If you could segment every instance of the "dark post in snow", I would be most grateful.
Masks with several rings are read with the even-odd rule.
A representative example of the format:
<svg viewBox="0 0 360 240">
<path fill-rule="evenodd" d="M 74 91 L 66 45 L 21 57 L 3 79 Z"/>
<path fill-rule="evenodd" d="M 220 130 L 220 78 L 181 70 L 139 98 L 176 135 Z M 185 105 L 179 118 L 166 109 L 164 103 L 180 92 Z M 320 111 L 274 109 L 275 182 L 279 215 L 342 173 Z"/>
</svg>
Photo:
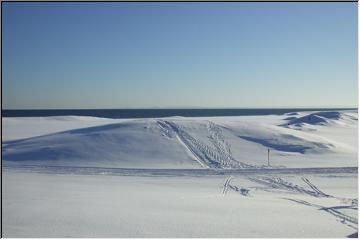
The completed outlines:
<svg viewBox="0 0 360 240">
<path fill-rule="evenodd" d="M 269 156 L 270 150 L 268 147 L 268 168 L 270 165 Z"/>
</svg>

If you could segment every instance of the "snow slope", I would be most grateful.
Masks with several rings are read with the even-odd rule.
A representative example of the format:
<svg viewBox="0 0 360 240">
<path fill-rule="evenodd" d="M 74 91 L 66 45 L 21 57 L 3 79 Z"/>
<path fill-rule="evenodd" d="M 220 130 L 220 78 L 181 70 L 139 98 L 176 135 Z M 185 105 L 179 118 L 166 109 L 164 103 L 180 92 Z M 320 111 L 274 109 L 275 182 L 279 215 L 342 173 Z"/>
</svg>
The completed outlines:
<svg viewBox="0 0 360 240">
<path fill-rule="evenodd" d="M 177 140 L 165 137 L 154 120 L 133 120 L 119 123 L 108 124 L 94 127 L 82 128 L 21 140 L 12 141 L 5 143 L 4 159 L 13 162 L 25 164 L 33 164 L 67 166 L 92 166 L 115 167 L 131 167 L 135 164 L 144 167 L 155 168 L 164 167 L 162 168 L 178 167 L 184 168 L 191 167 L 196 167 L 199 165 L 187 155 L 184 148 L 177 143 Z"/>
<path fill-rule="evenodd" d="M 305 112 L 287 115 L 230 117 L 196 118 L 185 118 L 179 117 L 155 119 L 130 119 L 124 120 L 91 118 L 87 117 L 27 118 L 22 119 L 14 118 L 4 119 L 4 139 L 14 139 L 3 143 L 3 151 L 4 163 L 10 165 L 88 166 L 95 167 L 148 168 L 260 168 L 267 167 L 267 149 L 271 150 L 271 167 L 332 167 L 357 166 L 357 111 L 339 111 L 337 112 Z M 21 136 L 19 129 L 30 129 Z M 41 121 L 44 128 L 39 127 Z"/>
<path fill-rule="evenodd" d="M 126 120 L 91 117 L 81 116 L 55 116 L 53 117 L 5 117 L 2 119 L 3 123 L 3 131 L 2 133 L 3 141 L 8 141 L 21 139 L 44 135 L 57 132 L 75 129 L 95 126 L 113 123 Z"/>
<path fill-rule="evenodd" d="M 38 118 L 4 118 L 2 151 L 3 159 L 3 237 L 213 237 L 288 237 L 319 237 L 326 238 L 357 236 L 358 228 L 358 179 L 357 170 L 358 136 L 357 111 L 338 111 L 334 112 L 303 112 L 269 116 L 187 118 L 179 117 L 147 119 L 107 119 L 69 116 Z M 267 152 L 270 148 L 270 166 L 267 166 Z"/>
<path fill-rule="evenodd" d="M 321 125 L 338 124 L 342 124 L 342 121 L 347 122 L 356 121 L 358 120 L 357 116 L 354 115 L 353 112 L 349 112 L 329 111 L 328 112 L 324 111 L 325 112 L 317 112 L 311 113 L 301 117 L 291 117 L 287 119 L 289 120 L 287 123 L 288 126 L 299 126 L 299 127 L 307 125 Z"/>
</svg>

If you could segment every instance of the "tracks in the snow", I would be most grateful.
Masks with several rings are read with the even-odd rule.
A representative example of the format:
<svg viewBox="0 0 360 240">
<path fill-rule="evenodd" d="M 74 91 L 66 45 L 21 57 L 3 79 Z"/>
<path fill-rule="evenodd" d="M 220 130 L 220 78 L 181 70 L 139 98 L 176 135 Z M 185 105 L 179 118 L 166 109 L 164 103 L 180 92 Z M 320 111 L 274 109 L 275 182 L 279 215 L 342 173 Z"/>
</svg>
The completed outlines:
<svg viewBox="0 0 360 240">
<path fill-rule="evenodd" d="M 320 210 L 322 210 L 336 217 L 336 219 L 340 221 L 341 223 L 346 225 L 352 228 L 357 230 L 358 228 L 358 219 L 342 212 L 340 211 L 343 210 L 347 210 L 351 209 L 357 211 L 358 211 L 358 207 L 356 203 L 356 205 L 346 205 L 340 206 L 326 207 L 318 204 L 310 203 L 310 202 L 298 199 L 284 198 L 284 199 L 298 203 L 304 205 L 316 208 Z"/>
<path fill-rule="evenodd" d="M 227 194 L 230 184 L 230 183 L 233 178 L 231 175 L 230 177 L 228 177 L 225 181 L 223 185 L 222 194 L 225 195 Z"/>
<path fill-rule="evenodd" d="M 249 165 L 238 161 L 232 156 L 230 144 L 226 141 L 222 133 L 221 128 L 214 123 L 208 120 L 206 127 L 211 144 L 211 145 L 205 143 L 194 137 L 185 130 L 185 128 L 179 125 L 172 121 L 162 120 L 156 120 L 159 126 L 166 136 L 171 137 L 175 136 L 184 147 L 193 155 L 194 159 L 200 163 L 203 167 L 214 168 L 253 168 L 256 166 Z"/>
<path fill-rule="evenodd" d="M 333 197 L 321 191 L 313 184 L 307 178 L 303 177 L 301 179 L 312 189 L 306 189 L 300 186 L 284 180 L 284 179 L 277 177 L 251 177 L 253 178 L 248 178 L 252 181 L 261 184 L 265 186 L 270 187 L 270 189 L 278 189 L 285 190 L 289 192 L 293 192 L 300 193 L 308 195 L 315 197 Z"/>
<path fill-rule="evenodd" d="M 333 196 L 326 194 L 318 189 L 315 185 L 310 182 L 310 180 L 304 177 L 302 177 L 303 182 L 304 182 L 312 189 L 314 194 L 318 197 L 333 197 Z"/>
<path fill-rule="evenodd" d="M 261 190 L 286 190 L 287 193 L 291 193 L 302 194 L 313 197 L 318 198 L 331 198 L 339 201 L 338 205 L 327 207 L 322 205 L 309 202 L 301 199 L 287 198 L 281 197 L 283 199 L 307 206 L 309 206 L 328 213 L 335 217 L 338 221 L 347 226 L 356 230 L 358 230 L 358 220 L 357 216 L 358 206 L 358 200 L 356 199 L 341 198 L 330 195 L 323 192 L 308 179 L 304 177 L 301 177 L 301 180 L 311 189 L 307 189 L 278 177 L 250 177 L 249 180 L 267 187 L 267 188 Z M 233 190 L 242 194 L 242 195 L 247 196 L 249 190 L 245 188 L 240 188 L 231 184 L 231 180 L 233 180 L 233 176 L 229 176 L 225 181 L 223 185 L 222 192 L 223 197 L 228 193 L 229 189 L 233 189 Z"/>
<path fill-rule="evenodd" d="M 229 176 L 225 181 L 223 185 L 222 191 L 222 195 L 225 196 L 228 192 L 230 188 L 232 190 L 239 193 L 244 196 L 248 196 L 249 191 L 250 190 L 245 188 L 236 186 L 231 184 L 231 182 L 234 178 L 233 176 Z"/>
<path fill-rule="evenodd" d="M 223 135 L 221 127 L 220 127 L 216 124 L 210 121 L 207 121 L 207 129 L 210 135 L 209 137 L 212 143 L 215 148 L 215 150 L 218 154 L 219 158 L 217 160 L 223 168 L 229 168 L 233 167 L 238 168 L 254 168 L 254 166 L 240 162 L 234 159 L 234 158 L 231 151 L 231 146 L 225 139 Z"/>
<path fill-rule="evenodd" d="M 304 205 L 314 207 L 320 210 L 322 210 L 336 217 L 341 223 L 346 225 L 354 229 L 358 230 L 358 219 L 355 217 L 349 215 L 346 211 L 352 210 L 358 212 L 358 203 L 357 199 L 352 199 L 336 197 L 325 193 L 312 183 L 308 178 L 302 177 L 301 179 L 308 187 L 308 189 L 287 181 L 279 177 L 250 177 L 249 179 L 254 182 L 261 184 L 268 188 L 263 190 L 284 190 L 290 193 L 295 193 L 302 194 L 313 197 L 318 198 L 331 198 L 335 200 L 338 200 L 340 205 L 330 207 L 326 207 L 318 204 L 311 203 L 307 201 L 299 199 L 287 198 L 282 198 L 284 199 L 298 203 Z"/>
</svg>

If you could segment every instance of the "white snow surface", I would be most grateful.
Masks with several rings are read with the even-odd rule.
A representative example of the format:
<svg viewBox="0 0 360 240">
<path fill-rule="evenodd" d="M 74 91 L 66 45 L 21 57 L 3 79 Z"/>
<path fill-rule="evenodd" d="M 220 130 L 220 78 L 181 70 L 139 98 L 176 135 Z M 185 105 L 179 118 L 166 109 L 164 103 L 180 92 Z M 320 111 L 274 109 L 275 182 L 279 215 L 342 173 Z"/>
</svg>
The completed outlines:
<svg viewBox="0 0 360 240">
<path fill-rule="evenodd" d="M 357 232 L 357 173 L 349 174 L 288 175 L 212 176 L 127 176 L 55 174 L 36 173 L 8 170 L 3 175 L 4 185 L 3 194 L 3 237 L 188 237 L 248 237 L 285 237 L 289 238 L 298 237 L 323 237 L 331 238 L 348 236 Z M 331 196 L 327 197 L 319 194 L 301 179 L 307 179 L 321 191 Z"/>
<path fill-rule="evenodd" d="M 3 134 L 2 132 L 3 141 L 8 141 L 34 137 L 53 133 L 63 131 L 94 126 L 107 124 L 124 121 L 125 120 L 103 118 L 84 116 L 54 116 L 50 117 L 3 117 Z"/>
<path fill-rule="evenodd" d="M 257 116 L 190 118 L 179 117 L 152 119 L 105 119 L 90 117 L 83 117 L 67 116 L 62 117 L 4 118 L 3 147 L 4 163 L 10 165 L 34 165 L 143 168 L 257 168 L 267 166 L 267 150 L 270 149 L 270 166 L 275 167 L 334 167 L 357 166 L 358 127 L 357 111 L 349 111 L 331 112 L 301 112 L 294 115 L 279 115 Z M 324 120 L 319 123 L 319 118 Z"/>
<path fill-rule="evenodd" d="M 357 172 L 358 136 L 358 112 L 348 110 L 333 112 L 299 112 L 280 115 L 230 117 L 180 117 L 137 119 L 111 119 L 72 116 L 50 117 L 3 118 L 2 147 L 3 224 L 3 237 L 222 237 L 265 237 L 269 238 L 280 237 L 320 237 L 325 238 L 357 236 L 358 228 L 358 176 Z M 270 167 L 267 161 L 268 148 L 270 152 Z"/>
</svg>

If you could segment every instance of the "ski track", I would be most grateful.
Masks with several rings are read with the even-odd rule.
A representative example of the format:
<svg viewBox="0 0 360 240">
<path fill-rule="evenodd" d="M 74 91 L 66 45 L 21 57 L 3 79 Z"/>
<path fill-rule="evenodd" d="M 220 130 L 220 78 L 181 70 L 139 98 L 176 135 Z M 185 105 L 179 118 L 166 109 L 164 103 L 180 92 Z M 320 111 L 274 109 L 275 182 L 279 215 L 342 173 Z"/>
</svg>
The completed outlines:
<svg viewBox="0 0 360 240">
<path fill-rule="evenodd" d="M 248 196 L 249 190 L 249 189 L 244 188 L 236 186 L 231 184 L 231 180 L 235 179 L 234 178 L 233 176 L 229 176 L 225 181 L 223 185 L 222 191 L 222 195 L 225 196 L 228 192 L 230 188 L 232 190 L 239 193 L 244 196 Z"/>
<path fill-rule="evenodd" d="M 271 188 L 272 189 L 276 189 L 287 190 L 285 191 L 300 193 L 308 195 L 315 197 L 334 197 L 324 193 L 321 191 L 306 178 L 302 177 L 302 180 L 313 190 L 306 189 L 290 182 L 288 182 L 279 177 L 254 177 L 252 178 L 248 178 L 252 181 L 263 185 Z"/>
<path fill-rule="evenodd" d="M 222 131 L 221 127 L 214 123 L 210 121 L 207 121 L 207 129 L 210 134 L 210 137 L 209 135 L 211 141 L 215 147 L 215 151 L 219 153 L 220 157 L 220 163 L 223 168 L 229 168 L 233 167 L 244 168 L 254 168 L 255 166 L 243 163 L 238 161 L 233 158 L 231 151 L 231 146 L 225 139 L 222 133 Z"/>
<path fill-rule="evenodd" d="M 231 145 L 225 139 L 223 132 L 226 128 L 218 125 L 211 121 L 206 120 L 206 129 L 210 145 L 198 139 L 189 133 L 184 126 L 169 120 L 155 120 L 164 136 L 171 138 L 175 138 L 185 149 L 193 159 L 199 163 L 204 169 L 135 169 L 113 168 L 89 167 L 77 167 L 71 166 L 67 167 L 57 166 L 3 166 L 4 170 L 19 171 L 24 171 L 42 173 L 93 175 L 156 176 L 199 176 L 222 175 L 229 175 L 223 183 L 221 193 L 225 197 L 232 190 L 244 196 L 248 196 L 249 189 L 236 186 L 232 182 L 234 175 L 249 175 L 246 179 L 264 186 L 261 188 L 255 187 L 255 189 L 266 191 L 279 192 L 284 192 L 295 195 L 316 198 L 330 198 L 339 200 L 339 205 L 328 207 L 300 199 L 282 197 L 282 199 L 327 212 L 333 216 L 340 222 L 353 229 L 358 230 L 358 218 L 348 213 L 349 210 L 358 211 L 358 199 L 345 198 L 334 196 L 327 194 L 322 191 L 306 177 L 301 177 L 301 180 L 307 185 L 303 187 L 288 181 L 275 175 L 284 174 L 293 174 L 297 175 L 310 174 L 349 173 L 357 174 L 357 167 L 337 168 L 274 168 L 270 168 L 263 166 L 250 165 L 236 160 L 233 156 L 231 150 Z M 276 176 L 268 176 L 273 174 Z"/>
<path fill-rule="evenodd" d="M 358 211 L 358 207 L 356 202 L 356 205 L 346 205 L 342 206 L 326 207 L 321 205 L 310 203 L 310 202 L 298 199 L 286 198 L 283 199 L 287 200 L 292 201 L 300 204 L 316 208 L 319 210 L 322 210 L 332 215 L 343 224 L 344 224 L 356 230 L 358 230 L 358 219 L 348 215 L 339 211 L 339 209 L 349 209 L 353 210 Z"/>
<path fill-rule="evenodd" d="M 172 138 L 174 137 L 173 131 L 171 129 L 167 124 L 162 121 L 158 120 L 157 122 L 160 128 L 167 137 Z"/>
<path fill-rule="evenodd" d="M 192 154 L 194 159 L 199 162 L 201 166 L 209 168 L 218 168 L 222 169 L 235 168 L 256 168 L 256 166 L 249 165 L 238 161 L 233 158 L 231 151 L 231 147 L 222 134 L 222 131 L 220 127 L 214 123 L 210 121 L 207 122 L 207 129 L 209 136 L 209 138 L 213 146 L 210 146 L 199 140 L 190 135 L 183 127 L 173 122 L 174 121 L 157 120 L 158 125 L 167 137 L 176 137 L 183 146 Z"/>
<path fill-rule="evenodd" d="M 340 210 L 345 209 L 351 210 L 358 211 L 358 199 L 354 199 L 337 197 L 327 194 L 318 189 L 310 180 L 304 177 L 301 178 L 302 180 L 310 189 L 306 189 L 290 182 L 288 182 L 278 177 L 251 177 L 247 178 L 254 182 L 262 184 L 271 189 L 280 189 L 285 190 L 291 193 L 298 193 L 307 195 L 312 197 L 321 198 L 333 198 L 338 200 L 344 205 L 335 206 L 331 207 L 327 207 L 320 205 L 311 203 L 305 200 L 288 198 L 283 198 L 283 199 L 295 202 L 304 205 L 314 207 L 320 210 L 322 210 L 334 216 L 343 224 L 354 229 L 358 230 L 358 219 L 344 213 L 340 212 Z"/>
<path fill-rule="evenodd" d="M 233 178 L 232 176 L 231 176 L 227 178 L 224 183 L 222 191 L 223 196 L 225 196 L 227 194 L 230 184 L 230 183 Z"/>
<path fill-rule="evenodd" d="M 318 189 L 315 185 L 310 182 L 310 180 L 306 179 L 308 178 L 302 177 L 302 179 L 310 188 L 314 190 L 314 191 L 318 196 L 327 197 L 333 197 L 333 196 L 326 194 Z"/>
<path fill-rule="evenodd" d="M 162 130 L 166 136 L 171 138 L 176 137 L 176 138 L 182 146 L 183 145 L 186 150 L 190 153 L 191 157 L 199 163 L 202 167 L 207 168 L 211 168 L 205 162 L 199 155 L 195 150 L 194 152 L 194 146 L 191 147 L 184 136 L 179 134 L 178 131 L 174 131 L 174 128 L 166 121 L 158 120 L 157 122 Z M 190 139 L 194 142 L 197 141 L 194 139 Z M 192 136 L 188 137 L 188 139 Z"/>
</svg>

